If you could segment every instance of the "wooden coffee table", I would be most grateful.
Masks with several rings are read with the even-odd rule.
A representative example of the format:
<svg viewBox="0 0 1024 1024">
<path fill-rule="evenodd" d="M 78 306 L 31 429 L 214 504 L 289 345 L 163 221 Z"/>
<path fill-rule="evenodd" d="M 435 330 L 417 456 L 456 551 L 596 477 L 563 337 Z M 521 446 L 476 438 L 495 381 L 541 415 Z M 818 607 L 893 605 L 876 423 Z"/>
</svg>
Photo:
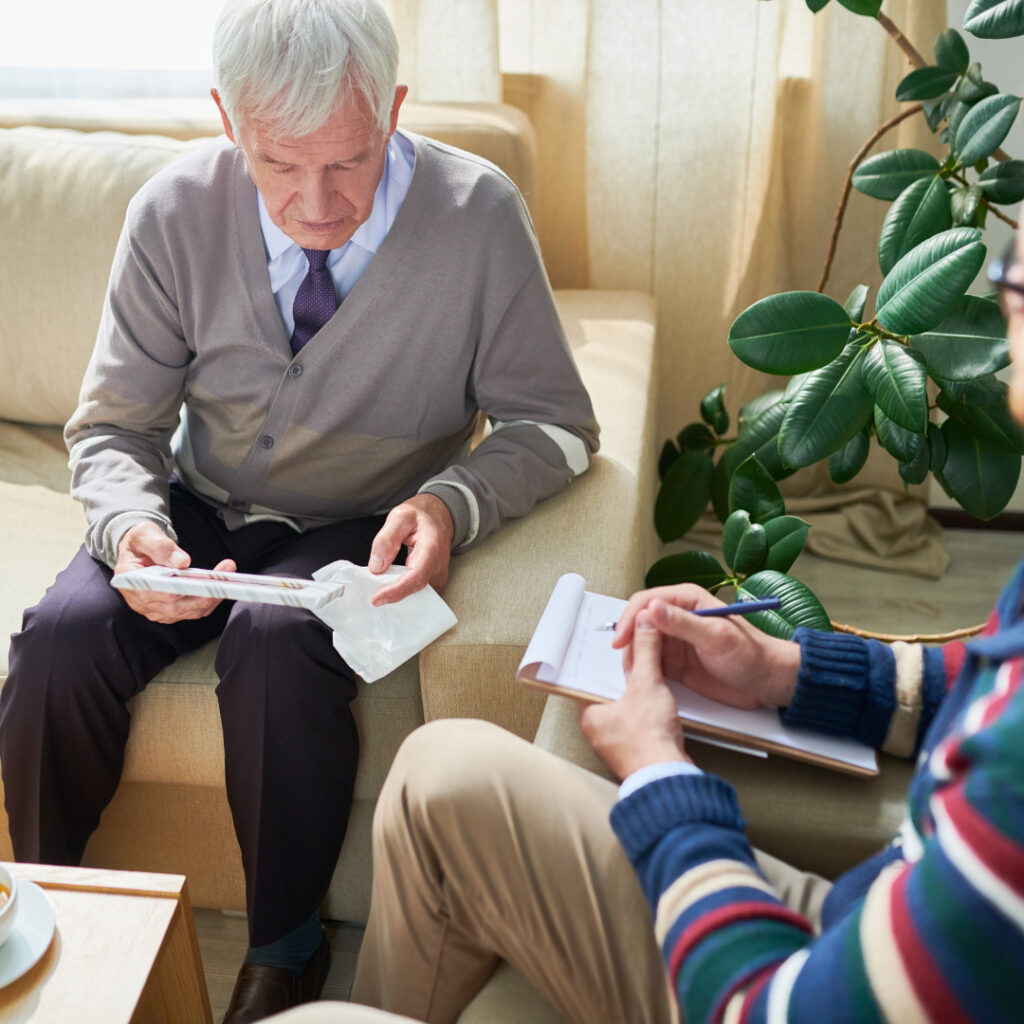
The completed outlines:
<svg viewBox="0 0 1024 1024">
<path fill-rule="evenodd" d="M 33 881 L 43 889 L 56 910 L 55 936 L 39 962 L 21 978 L 0 990 L 0 1022 L 70 1022 L 82 1024 L 211 1024 L 212 1018 L 185 876 L 22 864 L 8 864 L 14 877 Z"/>
</svg>

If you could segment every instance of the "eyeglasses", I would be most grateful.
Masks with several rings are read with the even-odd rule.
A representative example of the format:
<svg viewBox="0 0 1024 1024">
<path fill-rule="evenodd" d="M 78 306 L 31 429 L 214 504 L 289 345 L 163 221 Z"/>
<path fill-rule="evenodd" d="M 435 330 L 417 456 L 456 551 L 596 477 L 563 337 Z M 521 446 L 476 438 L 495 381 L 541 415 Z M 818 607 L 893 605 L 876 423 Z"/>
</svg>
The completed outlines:
<svg viewBox="0 0 1024 1024">
<path fill-rule="evenodd" d="M 1015 275 L 1018 280 L 1009 280 L 1010 273 L 1019 269 L 1015 239 L 1009 245 L 1002 256 L 992 261 L 988 268 L 987 275 L 989 280 L 997 289 L 1004 312 L 1007 316 L 1024 313 L 1024 283 L 1019 272 Z"/>
</svg>

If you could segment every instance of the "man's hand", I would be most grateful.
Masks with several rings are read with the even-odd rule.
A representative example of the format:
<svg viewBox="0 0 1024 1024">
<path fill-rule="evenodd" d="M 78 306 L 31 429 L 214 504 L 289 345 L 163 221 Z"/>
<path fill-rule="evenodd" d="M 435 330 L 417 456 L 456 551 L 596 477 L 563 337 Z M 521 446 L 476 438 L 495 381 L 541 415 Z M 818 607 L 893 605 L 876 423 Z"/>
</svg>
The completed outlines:
<svg viewBox="0 0 1024 1024">
<path fill-rule="evenodd" d="M 663 636 L 662 665 L 665 675 L 680 682 L 701 695 L 739 708 L 780 707 L 788 704 L 795 689 L 800 663 L 799 646 L 794 642 L 772 637 L 762 632 L 741 616 L 713 618 L 692 615 L 694 609 L 719 606 L 724 603 L 701 588 L 690 583 L 642 591 L 632 596 L 618 622 L 612 647 L 627 648 L 624 660 L 628 673 L 630 660 L 629 644 L 634 635 L 634 625 L 640 612 L 646 611 L 652 624 Z"/>
<path fill-rule="evenodd" d="M 580 723 L 582 732 L 606 766 L 620 780 L 646 765 L 671 761 L 691 761 L 686 753 L 675 701 L 662 676 L 662 636 L 653 625 L 647 612 L 640 612 L 632 632 L 632 669 L 628 674 L 625 695 L 616 702 L 604 704 L 581 704 Z"/>
<path fill-rule="evenodd" d="M 174 568 L 186 568 L 191 562 L 190 556 L 176 544 L 155 522 L 147 521 L 131 527 L 122 537 L 118 546 L 118 558 L 114 570 L 114 576 L 130 570 L 156 565 Z M 202 618 L 210 614 L 219 603 L 220 599 L 168 594 L 152 591 L 125 590 L 120 593 L 130 608 L 152 621 L 164 624 Z M 224 559 L 213 568 L 222 571 L 236 571 L 234 560 Z"/>
<path fill-rule="evenodd" d="M 372 544 L 369 565 L 371 573 L 379 574 L 391 566 L 403 545 L 407 548 L 406 570 L 398 580 L 380 589 L 371 600 L 375 606 L 396 602 L 430 584 L 440 593 L 447 582 L 454 526 L 450 512 L 444 502 L 431 493 L 416 495 L 392 509 Z"/>
</svg>

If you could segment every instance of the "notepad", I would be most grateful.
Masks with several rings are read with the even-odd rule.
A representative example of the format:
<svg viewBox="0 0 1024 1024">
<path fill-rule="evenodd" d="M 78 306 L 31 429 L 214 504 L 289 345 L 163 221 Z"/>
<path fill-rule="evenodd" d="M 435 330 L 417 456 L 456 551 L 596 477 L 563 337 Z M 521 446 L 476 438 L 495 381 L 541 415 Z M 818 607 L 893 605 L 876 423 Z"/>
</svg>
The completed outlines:
<svg viewBox="0 0 1024 1024">
<path fill-rule="evenodd" d="M 615 701 L 626 691 L 621 651 L 612 648 L 613 633 L 600 628 L 603 624 L 617 620 L 626 605 L 625 600 L 586 591 L 584 577 L 570 572 L 558 580 L 523 657 L 516 676 L 524 685 L 591 701 Z M 775 709 L 742 710 L 702 697 L 675 680 L 668 680 L 686 733 L 726 745 L 744 747 L 801 760 L 856 775 L 872 776 L 878 773 L 877 755 L 871 747 L 848 738 L 831 736 L 783 725 Z"/>
</svg>

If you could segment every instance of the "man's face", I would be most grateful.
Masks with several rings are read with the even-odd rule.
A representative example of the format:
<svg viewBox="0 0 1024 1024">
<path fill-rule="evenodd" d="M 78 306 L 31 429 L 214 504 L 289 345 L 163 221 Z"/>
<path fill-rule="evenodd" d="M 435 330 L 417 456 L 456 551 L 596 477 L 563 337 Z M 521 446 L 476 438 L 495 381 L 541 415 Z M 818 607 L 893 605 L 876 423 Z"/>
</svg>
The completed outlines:
<svg viewBox="0 0 1024 1024">
<path fill-rule="evenodd" d="M 263 199 L 271 219 L 287 236 L 303 248 L 326 250 L 342 246 L 371 214 L 375 192 L 384 170 L 387 143 L 396 127 L 399 109 L 407 89 L 403 85 L 396 89 L 388 131 L 382 131 L 368 120 L 363 102 L 351 93 L 341 102 L 328 122 L 315 132 L 302 137 L 277 137 L 271 124 L 249 117 L 236 132 L 221 107 L 226 134 L 244 154 L 248 171 Z M 216 91 L 212 94 L 220 107 Z"/>
</svg>

